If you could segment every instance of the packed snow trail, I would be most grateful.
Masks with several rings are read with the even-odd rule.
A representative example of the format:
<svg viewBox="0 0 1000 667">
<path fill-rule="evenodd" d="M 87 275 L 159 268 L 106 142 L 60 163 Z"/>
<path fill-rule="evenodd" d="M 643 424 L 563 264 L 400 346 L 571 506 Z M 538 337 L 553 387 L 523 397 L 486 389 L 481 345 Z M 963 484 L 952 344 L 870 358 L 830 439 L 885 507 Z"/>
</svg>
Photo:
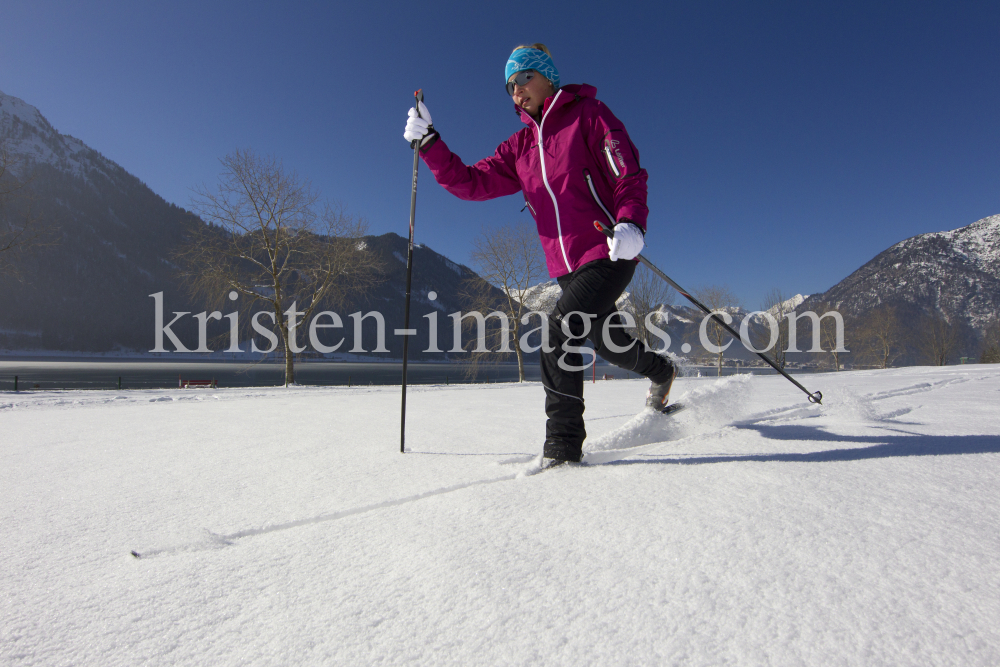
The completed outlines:
<svg viewBox="0 0 1000 667">
<path fill-rule="evenodd" d="M 733 376 L 685 394 L 677 402 L 686 404 L 685 409 L 674 415 L 664 415 L 646 408 L 622 426 L 585 447 L 584 465 L 605 464 L 649 451 L 667 443 L 673 444 L 727 425 L 726 419 L 740 415 L 748 397 L 751 376 Z M 539 472 L 536 455 L 529 466 L 518 472 L 439 488 L 405 497 L 278 524 L 242 530 L 223 535 L 205 528 L 198 538 L 181 543 L 155 546 L 129 551 L 136 558 L 147 559 L 156 556 L 223 548 L 234 544 L 243 538 L 298 528 L 401 505 L 473 487 L 527 477 Z M 523 462 L 523 458 L 500 462 L 504 464 Z"/>
</svg>

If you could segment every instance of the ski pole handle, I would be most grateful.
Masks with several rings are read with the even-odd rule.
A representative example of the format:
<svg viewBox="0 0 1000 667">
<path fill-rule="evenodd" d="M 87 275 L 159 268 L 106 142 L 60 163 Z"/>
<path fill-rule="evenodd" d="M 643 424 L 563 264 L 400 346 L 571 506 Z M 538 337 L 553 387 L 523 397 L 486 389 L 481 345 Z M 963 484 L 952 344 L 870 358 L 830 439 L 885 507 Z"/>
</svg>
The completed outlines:
<svg viewBox="0 0 1000 667">
<path fill-rule="evenodd" d="M 415 109 L 417 113 L 418 117 L 422 117 L 420 114 L 420 102 L 422 102 L 424 98 L 423 96 L 422 89 L 418 89 L 418 90 L 414 92 L 415 104 Z M 411 149 L 415 150 L 419 145 L 421 139 L 415 139 L 410 143 Z"/>
</svg>

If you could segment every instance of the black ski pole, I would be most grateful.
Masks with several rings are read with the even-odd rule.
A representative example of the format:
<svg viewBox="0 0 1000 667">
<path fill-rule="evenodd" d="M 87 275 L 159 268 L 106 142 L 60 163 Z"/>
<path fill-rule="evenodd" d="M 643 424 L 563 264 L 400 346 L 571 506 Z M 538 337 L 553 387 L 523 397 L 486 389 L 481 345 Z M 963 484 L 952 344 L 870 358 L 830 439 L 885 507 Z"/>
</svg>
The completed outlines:
<svg viewBox="0 0 1000 667">
<path fill-rule="evenodd" d="M 738 341 L 742 342 L 740 334 L 698 300 L 680 286 L 644 257 L 640 254 L 635 257 L 654 273 L 708 315 Z M 806 394 L 811 403 L 821 404 L 822 399 L 822 392 L 810 392 L 775 363 L 763 354 L 754 350 L 759 357 Z M 613 231 L 600 221 L 594 221 L 595 227 L 611 240 L 615 237 Z"/>
<path fill-rule="evenodd" d="M 414 242 L 414 230 L 419 158 L 420 139 L 416 139 L 411 142 L 411 146 L 414 150 L 412 180 L 411 200 L 409 224 L 409 237 L 407 257 L 404 317 L 404 330 L 402 376 L 401 414 L 400 452 L 405 454 L 405 432 L 407 373 L 409 330 L 409 319 L 411 294 L 412 262 Z M 419 104 L 423 99 L 422 89 L 418 89 L 414 94 L 415 100 L 415 107 L 419 116 Z"/>
</svg>

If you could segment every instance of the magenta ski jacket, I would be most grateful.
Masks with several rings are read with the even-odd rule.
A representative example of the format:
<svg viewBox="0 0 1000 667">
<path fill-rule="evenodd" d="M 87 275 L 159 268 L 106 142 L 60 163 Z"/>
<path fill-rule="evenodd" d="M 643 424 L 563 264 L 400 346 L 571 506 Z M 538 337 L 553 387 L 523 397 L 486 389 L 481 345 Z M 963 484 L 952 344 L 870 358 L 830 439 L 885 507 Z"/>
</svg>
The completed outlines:
<svg viewBox="0 0 1000 667">
<path fill-rule="evenodd" d="M 526 203 L 534 217 L 547 261 L 548 273 L 554 278 L 570 273 L 590 261 L 609 257 L 607 238 L 592 225 L 597 219 L 613 227 L 616 221 L 626 217 L 645 231 L 647 218 L 647 172 L 639 166 L 639 155 L 622 124 L 603 103 L 597 100 L 594 86 L 571 84 L 563 86 L 544 103 L 541 124 L 519 108 L 522 120 L 528 126 L 516 133 L 498 147 L 494 155 L 467 167 L 440 138 L 422 150 L 422 157 L 440 184 L 453 194 L 465 200 L 482 201 L 523 191 Z"/>
</svg>

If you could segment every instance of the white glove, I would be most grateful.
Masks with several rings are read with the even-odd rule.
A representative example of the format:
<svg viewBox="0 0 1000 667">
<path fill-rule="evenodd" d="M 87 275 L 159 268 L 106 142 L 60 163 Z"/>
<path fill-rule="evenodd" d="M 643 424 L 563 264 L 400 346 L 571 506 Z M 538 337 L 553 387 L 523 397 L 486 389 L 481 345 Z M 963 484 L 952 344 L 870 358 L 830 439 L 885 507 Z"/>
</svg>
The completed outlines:
<svg viewBox="0 0 1000 667">
<path fill-rule="evenodd" d="M 631 222 L 620 222 L 615 225 L 614 232 L 614 239 L 607 239 L 610 250 L 610 258 L 613 262 L 619 259 L 632 260 L 642 251 L 644 244 L 644 237 L 640 228 Z"/>
<path fill-rule="evenodd" d="M 408 120 L 405 127 L 404 136 L 407 142 L 412 142 L 416 140 L 420 140 L 422 146 L 433 135 L 433 129 L 431 115 L 423 102 L 418 102 L 417 108 L 411 108 L 408 113 Z"/>
</svg>

